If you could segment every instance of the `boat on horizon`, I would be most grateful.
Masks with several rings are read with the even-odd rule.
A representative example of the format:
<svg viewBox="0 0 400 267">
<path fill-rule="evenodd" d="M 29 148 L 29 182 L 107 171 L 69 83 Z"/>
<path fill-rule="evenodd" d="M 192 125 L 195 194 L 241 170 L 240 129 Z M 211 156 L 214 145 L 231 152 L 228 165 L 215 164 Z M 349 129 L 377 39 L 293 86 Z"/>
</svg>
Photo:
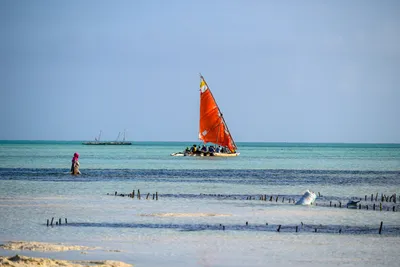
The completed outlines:
<svg viewBox="0 0 400 267">
<path fill-rule="evenodd" d="M 207 149 L 206 151 L 196 148 L 196 144 L 192 146 L 192 149 L 186 149 L 185 151 L 181 152 L 172 153 L 171 156 L 205 156 L 228 157 L 233 157 L 238 156 L 237 147 L 229 130 L 222 113 L 207 83 L 202 75 L 200 73 L 200 103 L 199 126 L 199 139 L 203 141 L 204 145 L 208 143 L 213 144 L 211 149 Z"/>
<path fill-rule="evenodd" d="M 125 140 L 125 130 L 124 133 L 123 139 L 124 140 L 120 141 L 119 140 L 121 133 L 120 131 L 117 138 L 115 141 L 100 141 L 101 136 L 102 132 L 103 131 L 100 131 L 99 135 L 96 139 L 95 137 L 95 141 L 92 141 L 84 142 L 81 144 L 88 145 L 132 145 L 132 142 L 126 141 Z"/>
</svg>

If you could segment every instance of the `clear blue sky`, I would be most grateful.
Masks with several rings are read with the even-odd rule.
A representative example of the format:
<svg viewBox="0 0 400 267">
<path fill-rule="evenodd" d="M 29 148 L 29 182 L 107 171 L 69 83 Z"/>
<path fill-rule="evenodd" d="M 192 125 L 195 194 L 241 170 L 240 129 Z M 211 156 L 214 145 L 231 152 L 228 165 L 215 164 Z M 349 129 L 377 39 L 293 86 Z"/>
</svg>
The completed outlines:
<svg viewBox="0 0 400 267">
<path fill-rule="evenodd" d="M 0 4 L 0 139 L 57 140 L 92 140 L 102 129 L 104 139 L 114 140 L 120 131 L 127 129 L 128 140 L 137 141 L 197 141 L 199 114 L 199 71 L 204 75 L 224 115 L 235 141 L 298 142 L 400 142 L 400 1 L 339 0 L 335 1 L 172 1 L 20 1 L 2 0 Z"/>
</svg>

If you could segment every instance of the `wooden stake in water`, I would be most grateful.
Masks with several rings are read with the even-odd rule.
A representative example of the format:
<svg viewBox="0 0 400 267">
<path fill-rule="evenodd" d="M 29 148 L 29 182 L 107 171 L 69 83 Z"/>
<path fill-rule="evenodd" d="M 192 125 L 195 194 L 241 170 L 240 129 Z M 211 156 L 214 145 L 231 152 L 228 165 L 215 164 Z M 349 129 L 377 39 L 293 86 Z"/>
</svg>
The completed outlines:
<svg viewBox="0 0 400 267">
<path fill-rule="evenodd" d="M 47 219 L 47 228 L 49 225 L 49 219 Z"/>
<path fill-rule="evenodd" d="M 54 217 L 52 217 L 50 225 L 53 226 L 53 223 Z"/>
<path fill-rule="evenodd" d="M 382 231 L 383 221 L 381 221 L 379 230 L 379 234 L 381 234 Z"/>
<path fill-rule="evenodd" d="M 280 232 L 281 226 L 282 225 L 279 225 L 277 231 L 278 232 Z"/>
</svg>

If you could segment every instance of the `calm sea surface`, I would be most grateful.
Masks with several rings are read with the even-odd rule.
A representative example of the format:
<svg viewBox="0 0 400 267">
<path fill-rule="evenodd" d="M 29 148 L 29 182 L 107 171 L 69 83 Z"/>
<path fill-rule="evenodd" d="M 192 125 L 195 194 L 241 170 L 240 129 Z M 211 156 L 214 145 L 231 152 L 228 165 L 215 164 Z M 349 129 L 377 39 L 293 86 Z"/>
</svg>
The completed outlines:
<svg viewBox="0 0 400 267">
<path fill-rule="evenodd" d="M 265 266 L 266 260 L 276 267 L 294 264 L 298 266 L 335 266 L 343 264 L 361 266 L 365 264 L 397 265 L 400 260 L 395 248 L 400 244 L 400 144 L 314 144 L 292 143 L 238 143 L 240 156 L 232 158 L 194 157 L 171 157 L 170 153 L 181 151 L 192 142 L 135 142 L 130 146 L 86 146 L 79 142 L 35 141 L 0 141 L 0 243 L 12 240 L 41 241 L 94 246 L 103 248 L 83 254 L 70 252 L 57 253 L 17 252 L 21 254 L 70 259 L 113 259 L 126 261 L 137 266 L 162 264 L 166 266 Z M 315 206 L 307 207 L 293 205 L 292 201 L 300 198 L 307 189 L 319 193 Z M 82 176 L 72 176 L 68 173 L 74 152 L 79 152 Z M 378 209 L 382 194 L 389 196 L 397 193 L 397 203 L 382 202 L 382 211 Z M 346 204 L 350 199 L 361 200 L 362 210 L 346 209 Z M 46 220 L 62 218 L 62 226 L 46 227 Z M 135 199 L 113 195 L 128 194 L 135 190 Z M 384 222 L 383 235 L 377 235 L 380 221 Z M 10 255 L 15 252 L 0 250 L 0 255 Z M 348 244 L 346 248 L 339 249 L 340 244 Z M 267 200 L 260 200 L 260 196 L 267 196 Z M 137 199 L 138 188 L 142 199 Z M 68 218 L 68 224 L 64 225 L 64 218 Z M 275 232 L 280 224 L 282 231 Z"/>
</svg>

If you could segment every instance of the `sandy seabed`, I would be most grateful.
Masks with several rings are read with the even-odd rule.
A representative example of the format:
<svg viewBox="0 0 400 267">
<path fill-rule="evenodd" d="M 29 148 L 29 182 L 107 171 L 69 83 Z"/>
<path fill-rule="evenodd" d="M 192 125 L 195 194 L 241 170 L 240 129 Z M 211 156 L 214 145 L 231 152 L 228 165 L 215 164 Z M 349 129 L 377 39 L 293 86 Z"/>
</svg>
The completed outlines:
<svg viewBox="0 0 400 267">
<path fill-rule="evenodd" d="M 133 265 L 118 261 L 73 261 L 61 260 L 46 258 L 39 258 L 17 255 L 10 257 L 0 256 L 0 266 L 21 267 L 33 266 L 50 267 L 60 266 L 69 267 L 81 267 L 85 266 L 106 267 L 129 267 Z M 55 252 L 64 251 L 79 250 L 83 251 L 95 249 L 90 247 L 80 246 L 70 246 L 61 244 L 57 244 L 36 242 L 12 241 L 0 246 L 0 248 L 10 250 L 18 250 L 41 251 L 50 251 Z"/>
</svg>

